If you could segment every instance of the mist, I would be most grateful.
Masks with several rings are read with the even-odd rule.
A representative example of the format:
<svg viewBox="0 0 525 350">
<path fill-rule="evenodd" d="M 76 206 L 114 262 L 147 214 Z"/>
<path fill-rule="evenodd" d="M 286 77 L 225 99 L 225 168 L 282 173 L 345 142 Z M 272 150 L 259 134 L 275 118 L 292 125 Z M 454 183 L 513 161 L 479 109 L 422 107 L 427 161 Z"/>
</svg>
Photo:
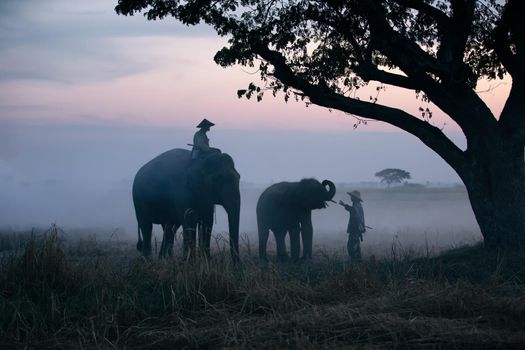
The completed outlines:
<svg viewBox="0 0 525 350">
<path fill-rule="evenodd" d="M 479 230 L 470 207 L 467 194 L 454 173 L 443 161 L 412 136 L 400 133 L 290 131 L 280 130 L 225 130 L 215 127 L 209 133 L 211 145 L 231 154 L 241 175 L 241 193 L 242 199 L 240 231 L 254 243 L 256 236 L 255 205 L 260 194 L 269 184 L 282 181 L 296 181 L 306 177 L 332 180 L 337 186 L 336 200 L 350 201 L 345 191 L 360 189 L 363 195 L 366 221 L 373 229 L 368 231 L 363 248 L 373 250 L 397 238 L 407 245 L 446 247 L 480 239 Z M 97 232 L 112 232 L 117 229 L 123 239 L 134 239 L 137 230 L 131 194 L 131 185 L 136 171 L 150 159 L 171 148 L 188 148 L 195 129 L 160 128 L 126 125 L 109 126 L 93 124 L 77 125 L 4 122 L 0 132 L 0 226 L 10 229 L 44 228 L 54 223 L 68 231 L 90 228 Z M 313 212 L 314 244 L 338 249 L 344 247 L 347 214 L 342 207 L 331 203 L 329 208 Z M 412 182 L 426 185 L 422 187 L 384 189 L 372 174 L 386 167 L 396 167 L 412 172 Z M 214 234 L 227 232 L 227 222 L 224 210 L 217 206 Z M 160 237 L 160 227 L 154 227 L 155 236 Z"/>
</svg>

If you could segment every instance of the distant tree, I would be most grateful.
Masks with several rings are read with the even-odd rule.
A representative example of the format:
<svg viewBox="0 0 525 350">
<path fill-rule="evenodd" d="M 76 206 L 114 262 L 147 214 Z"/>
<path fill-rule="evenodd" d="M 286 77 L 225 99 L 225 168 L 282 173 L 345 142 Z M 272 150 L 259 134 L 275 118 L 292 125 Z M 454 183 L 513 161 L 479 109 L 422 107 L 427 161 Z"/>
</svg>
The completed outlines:
<svg viewBox="0 0 525 350">
<path fill-rule="evenodd" d="M 262 98 L 267 90 L 273 94 L 282 91 L 286 100 L 291 97 L 331 109 L 340 110 L 356 118 L 356 125 L 368 118 L 389 123 L 414 135 L 446 161 L 456 172 L 465 184 L 474 212 L 486 243 L 491 246 L 525 246 L 525 82 L 525 0 L 332 0 L 320 1 L 298 0 L 277 1 L 273 0 L 118 0 L 117 13 L 127 15 L 144 11 L 147 19 L 160 19 L 171 16 L 188 25 L 204 22 L 212 26 L 220 36 L 228 37 L 228 45 L 216 54 L 215 61 L 223 67 L 236 65 L 258 66 L 263 85 L 250 83 L 247 89 L 237 91 L 239 96 Z M 355 92 L 370 82 L 378 82 L 378 92 L 390 85 L 412 90 L 421 101 L 420 114 L 414 114 L 379 103 L 377 95 L 364 98 Z M 481 98 L 477 84 L 480 79 L 503 78 L 507 73 L 512 79 L 510 93 L 500 114 L 496 116 Z M 466 149 L 461 149 L 444 134 L 441 128 L 431 123 L 432 111 L 425 103 L 431 101 L 462 129 L 466 139 Z"/>
<path fill-rule="evenodd" d="M 380 182 L 382 183 L 386 183 L 389 188 L 391 184 L 396 183 L 401 183 L 405 180 L 407 180 L 411 178 L 411 176 L 409 172 L 400 169 L 392 168 L 388 168 L 375 173 L 375 176 L 381 178 Z"/>
</svg>

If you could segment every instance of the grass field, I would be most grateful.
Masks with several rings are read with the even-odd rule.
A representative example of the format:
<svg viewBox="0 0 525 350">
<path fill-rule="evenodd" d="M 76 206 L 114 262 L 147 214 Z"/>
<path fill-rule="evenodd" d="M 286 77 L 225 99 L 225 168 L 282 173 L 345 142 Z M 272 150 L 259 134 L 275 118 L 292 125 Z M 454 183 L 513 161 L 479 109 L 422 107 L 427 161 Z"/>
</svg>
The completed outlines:
<svg viewBox="0 0 525 350">
<path fill-rule="evenodd" d="M 210 260 L 201 258 L 189 263 L 179 256 L 165 261 L 143 260 L 134 249 L 134 242 L 107 240 L 84 236 L 72 238 L 54 226 L 49 231 L 28 233 L 5 232 L 0 235 L 0 339 L 2 349 L 81 348 L 121 349 L 130 348 L 210 349 L 217 348 L 242 349 L 363 349 L 397 349 L 416 348 L 443 349 L 524 348 L 525 341 L 525 253 L 488 251 L 480 245 L 455 249 L 434 257 L 413 255 L 393 248 L 391 257 L 366 259 L 360 265 L 350 265 L 339 255 L 326 251 L 317 254 L 314 261 L 292 264 L 258 264 L 255 247 L 243 244 L 241 266 L 231 266 L 228 251 L 217 245 Z"/>
</svg>

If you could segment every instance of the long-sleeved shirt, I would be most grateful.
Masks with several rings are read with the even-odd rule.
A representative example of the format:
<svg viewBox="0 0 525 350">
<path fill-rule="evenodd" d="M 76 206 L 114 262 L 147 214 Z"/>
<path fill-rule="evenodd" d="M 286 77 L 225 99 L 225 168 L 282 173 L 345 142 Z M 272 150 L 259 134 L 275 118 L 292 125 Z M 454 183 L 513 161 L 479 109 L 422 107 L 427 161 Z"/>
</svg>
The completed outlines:
<svg viewBox="0 0 525 350">
<path fill-rule="evenodd" d="M 361 234 L 365 232 L 365 225 L 364 212 L 362 206 L 360 202 L 353 202 L 352 206 L 345 204 L 344 207 L 350 214 L 349 220 L 347 228 L 347 233 L 356 234 Z"/>
<path fill-rule="evenodd" d="M 209 140 L 204 129 L 201 129 L 195 133 L 194 136 L 193 141 L 192 158 L 195 158 L 194 159 L 199 157 L 204 153 L 208 152 L 210 149 L 209 144 Z"/>
</svg>

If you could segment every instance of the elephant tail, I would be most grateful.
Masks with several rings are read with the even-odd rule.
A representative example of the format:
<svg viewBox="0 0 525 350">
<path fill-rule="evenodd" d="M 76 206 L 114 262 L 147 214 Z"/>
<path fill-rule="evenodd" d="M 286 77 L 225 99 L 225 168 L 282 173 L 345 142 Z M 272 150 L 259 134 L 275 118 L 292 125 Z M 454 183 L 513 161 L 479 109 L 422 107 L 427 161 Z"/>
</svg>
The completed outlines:
<svg viewBox="0 0 525 350">
<path fill-rule="evenodd" d="M 136 247 L 138 251 L 142 251 L 143 246 L 143 242 L 140 227 L 140 225 L 138 225 L 138 241 Z"/>
</svg>

